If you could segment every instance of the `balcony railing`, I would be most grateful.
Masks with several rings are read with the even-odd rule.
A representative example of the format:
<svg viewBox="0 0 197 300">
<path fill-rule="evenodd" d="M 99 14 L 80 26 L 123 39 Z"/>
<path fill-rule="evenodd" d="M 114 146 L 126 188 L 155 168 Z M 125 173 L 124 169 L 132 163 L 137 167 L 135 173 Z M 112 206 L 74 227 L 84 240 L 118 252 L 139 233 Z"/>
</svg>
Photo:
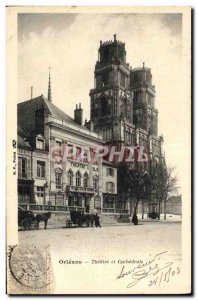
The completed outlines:
<svg viewBox="0 0 197 300">
<path fill-rule="evenodd" d="M 126 209 L 122 209 L 110 208 L 102 208 L 102 213 L 116 213 L 127 214 L 130 212 Z"/>
<path fill-rule="evenodd" d="M 85 207 L 77 206 L 69 206 L 51 205 L 46 205 L 30 204 L 26 204 L 22 203 L 21 205 L 19 202 L 19 206 L 26 210 L 39 211 L 69 211 L 85 211 Z"/>
<path fill-rule="evenodd" d="M 85 211 L 85 207 L 79 206 L 69 206 L 51 205 L 46 205 L 31 204 L 19 203 L 19 206 L 26 210 L 39 211 L 63 212 L 78 211 Z M 126 209 L 107 208 L 102 208 L 102 213 L 106 213 L 111 214 L 109 213 L 123 214 L 127 214 L 130 212 Z"/>
<path fill-rule="evenodd" d="M 75 192 L 86 193 L 93 194 L 94 192 L 94 188 L 92 187 L 81 187 L 71 186 L 67 186 L 66 188 L 67 192 Z"/>
</svg>

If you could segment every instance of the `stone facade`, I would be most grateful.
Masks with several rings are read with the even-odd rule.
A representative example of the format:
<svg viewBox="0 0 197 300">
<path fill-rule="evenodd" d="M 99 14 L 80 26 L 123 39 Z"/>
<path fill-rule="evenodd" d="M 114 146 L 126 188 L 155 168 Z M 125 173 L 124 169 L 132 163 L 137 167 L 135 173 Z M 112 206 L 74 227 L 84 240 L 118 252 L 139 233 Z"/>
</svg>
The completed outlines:
<svg viewBox="0 0 197 300">
<path fill-rule="evenodd" d="M 78 116 L 78 120 L 71 119 L 65 113 L 61 111 L 50 101 L 42 95 L 38 97 L 18 104 L 18 129 L 23 127 L 23 135 L 18 138 L 18 159 L 24 159 L 23 174 L 19 174 L 19 179 L 24 181 L 31 180 L 31 196 L 27 197 L 23 193 L 30 194 L 27 190 L 19 188 L 19 205 L 36 210 L 50 210 L 65 211 L 76 210 L 90 212 L 102 212 L 103 206 L 103 197 L 113 202 L 114 210 L 117 191 L 117 172 L 116 167 L 102 160 L 95 161 L 85 158 L 79 159 L 73 155 L 65 156 L 66 149 L 76 149 L 77 153 L 87 150 L 87 153 L 93 154 L 96 148 L 103 146 L 103 141 L 97 133 L 89 131 L 86 127 L 79 125 L 78 121 L 82 117 Z M 24 111 L 28 111 L 28 115 L 24 116 Z M 28 147 L 24 142 L 28 143 Z"/>
</svg>

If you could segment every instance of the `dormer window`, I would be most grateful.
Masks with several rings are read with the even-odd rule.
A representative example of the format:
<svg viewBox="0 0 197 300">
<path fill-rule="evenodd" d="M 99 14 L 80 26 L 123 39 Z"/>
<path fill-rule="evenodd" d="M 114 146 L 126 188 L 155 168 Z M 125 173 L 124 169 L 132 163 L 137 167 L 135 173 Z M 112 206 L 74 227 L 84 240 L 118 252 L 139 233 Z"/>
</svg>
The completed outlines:
<svg viewBox="0 0 197 300">
<path fill-rule="evenodd" d="M 40 135 L 36 137 L 36 148 L 41 150 L 45 150 L 45 139 Z"/>
<path fill-rule="evenodd" d="M 37 148 L 40 149 L 44 150 L 44 140 L 40 139 L 37 139 Z"/>
</svg>

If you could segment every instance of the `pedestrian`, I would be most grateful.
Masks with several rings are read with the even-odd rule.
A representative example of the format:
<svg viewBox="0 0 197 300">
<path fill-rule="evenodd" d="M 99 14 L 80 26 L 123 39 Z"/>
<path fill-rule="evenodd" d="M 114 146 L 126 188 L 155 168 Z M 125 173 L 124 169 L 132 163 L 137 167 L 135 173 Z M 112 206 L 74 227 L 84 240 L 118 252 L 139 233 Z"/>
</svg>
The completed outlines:
<svg viewBox="0 0 197 300">
<path fill-rule="evenodd" d="M 129 218 L 130 222 L 132 222 L 132 213 L 130 213 Z"/>
<path fill-rule="evenodd" d="M 132 222 L 134 225 L 138 225 L 138 219 L 136 214 L 134 214 L 132 218 Z"/>
<path fill-rule="evenodd" d="M 95 216 L 96 215 L 92 214 L 90 216 L 91 227 L 93 227 L 94 226 Z"/>
<path fill-rule="evenodd" d="M 100 222 L 99 218 L 100 220 L 100 218 L 96 212 L 95 219 L 95 226 L 97 227 L 101 227 Z"/>
</svg>

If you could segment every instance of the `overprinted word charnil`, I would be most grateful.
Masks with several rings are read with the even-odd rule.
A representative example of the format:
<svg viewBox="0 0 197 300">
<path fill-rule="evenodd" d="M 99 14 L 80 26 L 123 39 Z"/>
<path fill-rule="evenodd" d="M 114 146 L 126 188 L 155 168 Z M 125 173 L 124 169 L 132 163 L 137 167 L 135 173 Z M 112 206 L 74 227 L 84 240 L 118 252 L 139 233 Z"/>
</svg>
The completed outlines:
<svg viewBox="0 0 197 300">
<path fill-rule="evenodd" d="M 49 152 L 50 160 L 56 160 L 58 156 L 62 161 L 67 161 L 67 159 L 71 159 L 77 162 L 85 161 L 88 162 L 98 162 L 104 159 L 108 160 L 110 162 L 137 162 L 148 163 L 148 157 L 147 152 L 145 147 L 136 145 L 134 146 L 125 146 L 121 145 L 121 146 L 118 150 L 116 146 L 111 145 L 103 146 L 98 146 L 94 148 L 84 147 L 80 147 L 80 150 L 76 145 L 68 146 L 66 145 L 61 147 L 61 149 L 56 149 L 55 146 L 51 146 Z"/>
</svg>

